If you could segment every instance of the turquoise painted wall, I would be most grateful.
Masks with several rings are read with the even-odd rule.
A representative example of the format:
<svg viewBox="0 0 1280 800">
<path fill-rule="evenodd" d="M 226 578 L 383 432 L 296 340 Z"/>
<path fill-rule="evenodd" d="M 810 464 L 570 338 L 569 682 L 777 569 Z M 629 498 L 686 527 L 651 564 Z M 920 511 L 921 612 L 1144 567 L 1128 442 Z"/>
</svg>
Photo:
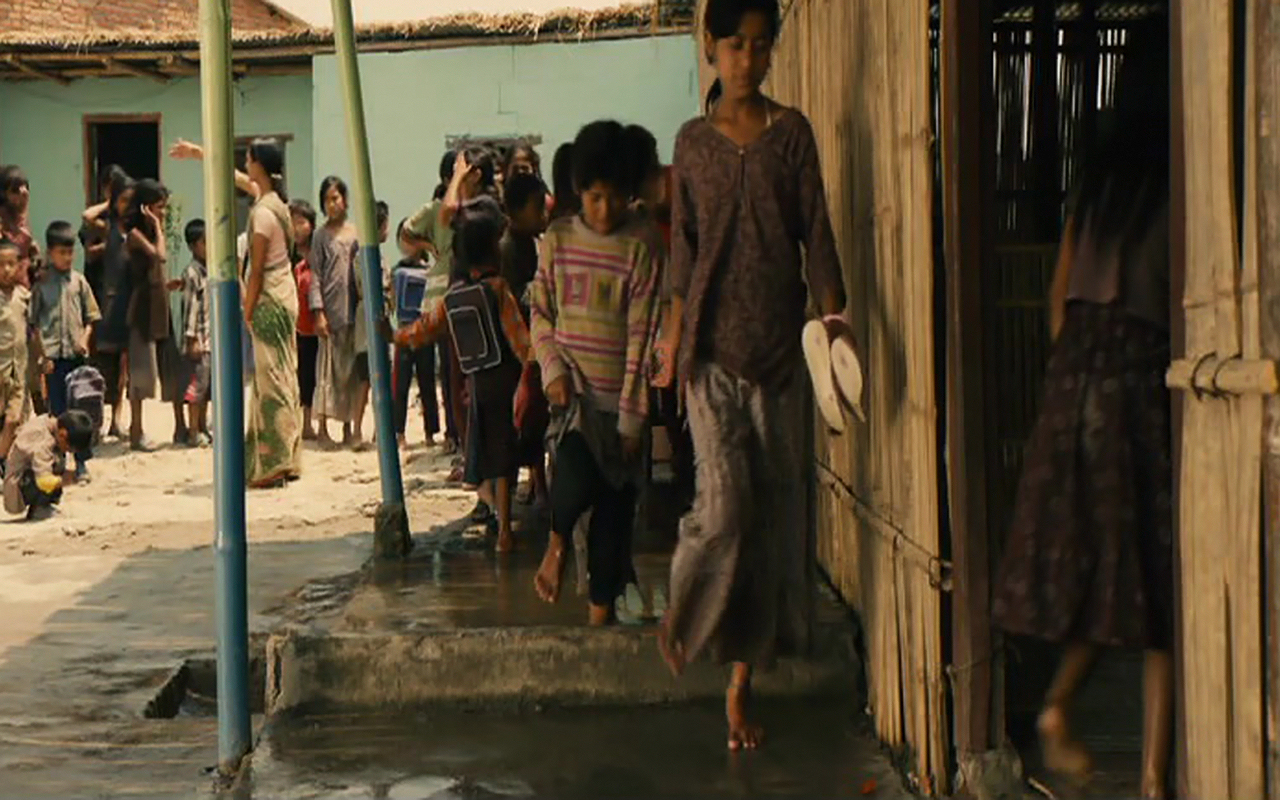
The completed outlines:
<svg viewBox="0 0 1280 800">
<path fill-rule="evenodd" d="M 17 163 L 24 168 L 32 184 L 31 212 L 33 229 L 41 240 L 47 223 L 59 217 L 77 224 L 84 207 L 84 159 L 82 119 L 84 115 L 157 113 L 161 115 L 161 143 L 166 147 L 178 137 L 201 140 L 200 88 L 198 79 L 181 79 L 162 84 L 144 78 L 81 79 L 65 87 L 49 81 L 0 82 L 0 163 Z M 306 189 L 313 184 L 311 80 L 309 75 L 241 79 L 234 84 L 234 110 L 236 135 L 293 134 L 286 151 L 288 186 Z M 160 178 L 183 205 L 184 219 L 203 215 L 202 169 L 198 162 L 177 161 L 166 156 L 161 161 Z M 170 268 L 178 271 L 185 264 L 186 254 L 180 252 Z"/>
<path fill-rule="evenodd" d="M 430 199 L 447 135 L 541 134 L 545 176 L 549 182 L 552 156 L 559 145 L 572 139 L 582 124 L 602 117 L 646 125 L 656 136 L 663 158 L 669 160 L 678 128 L 698 110 L 696 62 L 692 37 L 688 35 L 627 40 L 461 48 L 361 55 L 359 61 L 370 141 L 375 194 L 391 206 L 392 225 Z M 313 174 L 317 182 L 327 174 L 350 175 L 339 78 L 334 57 L 322 56 L 313 59 L 315 156 Z M 384 260 L 394 257 L 394 243 L 384 247 Z"/>
</svg>

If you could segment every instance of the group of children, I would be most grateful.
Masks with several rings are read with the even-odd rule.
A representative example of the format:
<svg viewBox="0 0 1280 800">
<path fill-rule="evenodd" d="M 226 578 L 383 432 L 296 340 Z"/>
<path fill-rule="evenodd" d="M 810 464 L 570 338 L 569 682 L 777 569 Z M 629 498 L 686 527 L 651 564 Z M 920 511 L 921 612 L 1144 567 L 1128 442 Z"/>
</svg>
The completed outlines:
<svg viewBox="0 0 1280 800">
<path fill-rule="evenodd" d="M 661 171 L 654 137 L 642 128 L 603 120 L 586 126 L 556 157 L 563 169 L 554 198 L 541 179 L 538 155 L 526 145 L 515 148 L 505 166 L 482 147 L 446 155 L 435 198 L 402 224 L 398 238 L 406 257 L 396 268 L 422 270 L 422 312 L 395 332 L 398 391 L 408 387 L 407 368 L 429 371 L 436 355 L 442 356 L 446 414 L 461 454 L 463 482 L 477 487 L 481 499 L 473 518 L 491 524 L 501 553 L 514 547 L 511 507 L 516 475 L 522 467 L 531 469 L 532 498 L 549 501 L 553 532 L 537 583 L 538 594 L 551 603 L 557 600 L 566 547 L 582 515 L 594 510 L 587 535 L 590 622 L 610 623 L 616 600 L 632 577 L 630 542 L 642 443 L 648 420 L 650 358 L 659 320 L 659 284 L 665 250 L 657 217 L 662 214 Z"/>
<path fill-rule="evenodd" d="M 5 510 L 34 518 L 52 513 L 65 483 L 88 481 L 92 447 L 101 440 L 106 407 L 111 406 L 110 436 L 119 437 L 119 405 L 127 389 L 133 404 L 130 442 L 135 450 L 154 449 L 142 436 L 141 404 L 162 382 L 164 399 L 174 403 L 179 424 L 174 441 L 195 445 L 208 445 L 207 419 L 209 330 L 205 300 L 204 225 L 199 219 L 186 224 L 185 239 L 193 260 L 178 279 L 167 280 L 165 230 L 167 192 L 156 180 L 134 182 L 116 166 L 105 169 L 100 184 L 103 201 L 85 210 L 79 230 L 69 222 L 57 219 L 46 227 L 43 245 L 32 235 L 28 214 L 31 186 L 18 166 L 0 167 L 0 412 L 0 469 L 4 474 Z M 170 337 L 169 293 L 181 291 L 183 312 L 179 337 Z M 74 269 L 80 247 L 84 249 L 85 271 Z M 64 464 L 66 455 L 74 455 L 74 472 Z M 191 408 L 189 429 L 183 410 Z"/>
</svg>

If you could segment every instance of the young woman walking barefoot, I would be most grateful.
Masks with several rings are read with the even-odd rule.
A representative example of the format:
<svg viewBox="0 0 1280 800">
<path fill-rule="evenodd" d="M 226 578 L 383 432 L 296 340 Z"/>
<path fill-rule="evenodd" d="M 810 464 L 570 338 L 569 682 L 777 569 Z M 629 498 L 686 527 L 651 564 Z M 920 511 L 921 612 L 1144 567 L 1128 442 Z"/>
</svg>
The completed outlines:
<svg viewBox="0 0 1280 800">
<path fill-rule="evenodd" d="M 696 501 L 681 525 L 671 573 L 669 606 L 660 637 L 663 655 L 677 673 L 708 644 L 719 661 L 733 664 L 726 699 L 729 747 L 734 750 L 759 746 L 763 733 L 749 718 L 752 670 L 771 666 L 778 657 L 802 653 L 808 646 L 814 575 L 807 524 L 804 408 L 809 395 L 801 350 L 807 287 L 822 315 L 841 314 L 845 295 L 812 129 L 802 113 L 779 105 L 761 93 L 780 23 L 778 0 L 709 0 L 706 7 L 704 51 L 718 73 L 706 116 L 687 122 L 675 142 L 669 326 L 658 342 L 662 384 L 678 372 L 697 458 Z"/>
<path fill-rule="evenodd" d="M 1038 725 L 1046 766 L 1081 783 L 1089 778 L 1089 753 L 1069 735 L 1069 707 L 1102 645 L 1141 648 L 1145 651 L 1142 798 L 1165 799 L 1172 730 L 1173 549 L 1170 402 L 1163 375 L 1170 358 L 1169 307 L 1169 77 L 1167 23 L 1157 18 L 1132 28 L 1117 84 L 1114 117 L 1089 157 L 1064 237 L 1050 304 L 1055 347 L 1047 369 L 1044 401 L 1029 443 L 993 607 L 996 622 L 1007 631 L 1063 643 L 1062 662 L 1047 694 Z"/>
</svg>

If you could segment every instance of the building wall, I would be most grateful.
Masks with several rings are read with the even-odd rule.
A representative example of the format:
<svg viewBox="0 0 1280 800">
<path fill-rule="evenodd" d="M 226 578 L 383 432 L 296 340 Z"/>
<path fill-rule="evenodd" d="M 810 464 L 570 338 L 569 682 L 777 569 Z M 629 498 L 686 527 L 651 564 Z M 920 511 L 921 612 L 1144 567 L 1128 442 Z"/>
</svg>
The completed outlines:
<svg viewBox="0 0 1280 800">
<path fill-rule="evenodd" d="M 572 139 L 583 123 L 605 117 L 646 125 L 656 136 L 662 157 L 669 160 L 679 126 L 698 111 L 696 66 L 693 43 L 688 35 L 628 40 L 460 48 L 362 55 L 359 61 L 369 133 L 375 194 L 391 206 L 392 225 L 430 199 L 447 136 L 459 134 L 485 135 L 540 134 L 544 173 L 549 182 L 552 156 L 559 145 Z M 330 172 L 348 178 L 350 171 L 344 127 L 343 98 L 334 56 L 313 59 L 315 154 L 313 174 L 317 182 Z M 383 258 L 394 254 L 388 245 Z"/>
<path fill-rule="evenodd" d="M 0 163 L 15 163 L 24 167 L 32 186 L 31 216 L 34 231 L 42 238 L 45 225 L 57 218 L 76 222 L 85 206 L 84 116 L 100 114 L 161 114 L 160 135 L 163 148 L 180 137 L 198 141 L 202 138 L 199 79 L 181 79 L 162 84 L 145 78 L 84 79 L 65 86 L 48 81 L 0 82 Z M 234 110 L 236 135 L 293 134 L 287 146 L 287 185 L 307 188 L 312 185 L 311 84 L 309 75 L 242 79 L 234 85 Z M 203 183 L 200 163 L 173 160 L 166 155 L 161 160 L 160 177 L 183 207 L 184 219 L 203 215 Z M 185 253 L 170 261 L 175 271 L 184 265 Z"/>
</svg>

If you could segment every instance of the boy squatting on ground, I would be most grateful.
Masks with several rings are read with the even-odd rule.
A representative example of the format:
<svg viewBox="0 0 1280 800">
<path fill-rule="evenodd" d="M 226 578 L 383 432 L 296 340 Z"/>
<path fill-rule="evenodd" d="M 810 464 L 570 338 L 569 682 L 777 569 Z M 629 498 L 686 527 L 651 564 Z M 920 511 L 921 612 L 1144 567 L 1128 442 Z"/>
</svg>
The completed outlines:
<svg viewBox="0 0 1280 800">
<path fill-rule="evenodd" d="M 89 458 L 93 438 L 94 422 L 84 411 L 72 410 L 55 417 L 44 415 L 35 416 L 20 427 L 7 454 L 3 490 L 4 509 L 11 514 L 25 513 L 28 521 L 48 518 L 61 498 L 66 455 L 70 453 L 79 460 Z"/>
</svg>

